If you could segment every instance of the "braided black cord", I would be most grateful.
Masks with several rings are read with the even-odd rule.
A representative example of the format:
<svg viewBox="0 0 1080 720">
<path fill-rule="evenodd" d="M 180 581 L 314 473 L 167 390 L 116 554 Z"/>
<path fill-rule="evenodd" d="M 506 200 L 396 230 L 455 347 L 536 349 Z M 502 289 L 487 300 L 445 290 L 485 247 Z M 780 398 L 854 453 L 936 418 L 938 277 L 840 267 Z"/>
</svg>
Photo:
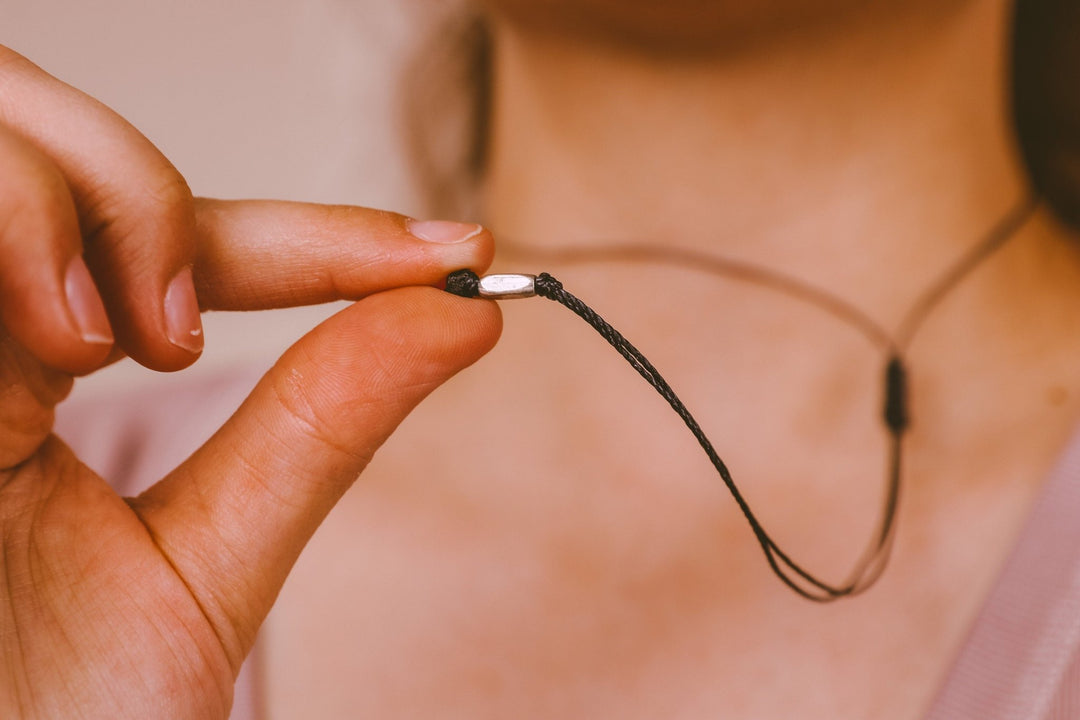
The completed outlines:
<svg viewBox="0 0 1080 720">
<path fill-rule="evenodd" d="M 867 554 L 848 582 L 841 586 L 834 586 L 821 581 L 804 569 L 781 550 L 761 525 L 736 485 L 727 467 L 694 417 L 660 373 L 640 351 L 590 307 L 563 287 L 559 281 L 547 273 L 542 273 L 536 277 L 535 288 L 538 295 L 562 304 L 588 323 L 663 397 L 683 421 L 706 454 L 745 517 L 763 550 L 768 563 L 776 575 L 795 592 L 808 599 L 823 602 L 849 595 L 869 585 L 861 582 L 868 566 L 879 553 L 873 552 Z M 888 512 L 878 533 L 878 543 L 870 548 L 876 550 L 891 537 L 891 517 L 894 513 Z M 821 592 L 815 592 L 802 587 L 780 566 L 782 565 Z M 899 458 L 899 437 L 902 427 L 894 435 L 893 457 Z M 886 509 L 894 506 L 896 501 L 895 493 L 890 491 Z M 885 563 L 879 563 L 873 576 L 878 576 Z M 889 396 L 894 399 L 899 393 L 890 391 Z M 894 474 L 898 472 L 898 464 L 894 464 Z M 903 410 L 892 410 L 902 415 Z M 890 483 L 894 488 L 899 483 Z"/>
<path fill-rule="evenodd" d="M 765 531 L 736 485 L 727 467 L 693 416 L 660 373 L 640 351 L 590 307 L 563 287 L 559 281 L 547 273 L 541 273 L 535 280 L 536 294 L 565 306 L 593 327 L 667 402 L 683 421 L 706 454 L 747 520 L 765 555 L 770 568 L 785 584 L 802 597 L 819 602 L 826 602 L 857 593 L 869 587 L 884 569 L 886 552 L 891 543 L 894 513 L 898 500 L 902 432 L 906 427 L 905 374 L 898 358 L 891 358 L 886 371 L 886 397 L 885 416 L 892 440 L 890 451 L 890 478 L 883 517 L 872 543 L 844 584 L 836 586 L 821 581 L 792 560 Z M 446 286 L 447 291 L 465 297 L 475 297 L 478 292 L 478 277 L 468 269 L 450 274 Z M 788 570 L 817 590 L 808 590 L 789 574 Z"/>
</svg>

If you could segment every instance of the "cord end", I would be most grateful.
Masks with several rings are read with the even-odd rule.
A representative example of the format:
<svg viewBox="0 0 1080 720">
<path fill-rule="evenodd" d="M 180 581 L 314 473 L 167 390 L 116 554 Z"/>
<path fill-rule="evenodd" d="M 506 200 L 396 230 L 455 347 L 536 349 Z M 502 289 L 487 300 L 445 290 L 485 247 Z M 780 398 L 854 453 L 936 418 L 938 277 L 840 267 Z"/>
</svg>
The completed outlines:
<svg viewBox="0 0 1080 720">
<path fill-rule="evenodd" d="M 450 293 L 461 297 L 472 298 L 477 297 L 479 293 L 479 278 L 476 273 L 468 269 L 463 269 L 454 272 L 447 276 L 445 286 L 445 290 Z"/>
</svg>

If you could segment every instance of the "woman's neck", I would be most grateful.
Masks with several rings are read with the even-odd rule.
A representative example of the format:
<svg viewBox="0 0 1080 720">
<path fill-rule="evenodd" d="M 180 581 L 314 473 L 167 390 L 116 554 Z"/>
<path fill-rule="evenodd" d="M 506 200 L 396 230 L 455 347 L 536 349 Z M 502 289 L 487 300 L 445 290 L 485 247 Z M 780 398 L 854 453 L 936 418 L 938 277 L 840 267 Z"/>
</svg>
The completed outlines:
<svg viewBox="0 0 1080 720">
<path fill-rule="evenodd" d="M 498 235 L 517 244 L 558 246 L 625 241 L 668 243 L 733 256 L 793 274 L 856 302 L 887 325 L 897 319 L 914 297 L 1024 193 L 1024 180 L 1011 135 L 1005 44 L 1008 8 L 999 0 L 891 5 L 887 8 L 843 13 L 834 22 L 744 43 L 730 53 L 709 57 L 643 57 L 626 48 L 555 37 L 497 20 L 493 130 L 484 200 L 487 219 Z"/>
</svg>

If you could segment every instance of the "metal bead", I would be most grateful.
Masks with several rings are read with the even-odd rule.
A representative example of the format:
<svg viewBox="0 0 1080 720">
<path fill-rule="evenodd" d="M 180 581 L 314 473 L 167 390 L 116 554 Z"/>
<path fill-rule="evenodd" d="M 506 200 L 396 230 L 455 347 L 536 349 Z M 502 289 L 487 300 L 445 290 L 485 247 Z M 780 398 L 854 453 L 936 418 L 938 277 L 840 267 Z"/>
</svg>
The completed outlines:
<svg viewBox="0 0 1080 720">
<path fill-rule="evenodd" d="M 535 276 L 524 274 L 494 274 L 484 276 L 479 279 L 479 289 L 478 296 L 482 298 L 499 299 L 525 298 L 535 296 Z"/>
</svg>

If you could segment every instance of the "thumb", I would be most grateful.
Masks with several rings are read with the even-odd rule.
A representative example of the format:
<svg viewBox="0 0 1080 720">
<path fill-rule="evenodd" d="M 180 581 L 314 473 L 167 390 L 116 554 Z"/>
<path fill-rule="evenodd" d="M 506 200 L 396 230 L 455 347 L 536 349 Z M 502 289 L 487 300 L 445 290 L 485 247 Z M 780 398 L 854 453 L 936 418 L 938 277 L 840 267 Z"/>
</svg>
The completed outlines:
<svg viewBox="0 0 1080 720">
<path fill-rule="evenodd" d="M 160 548 L 193 593 L 217 633 L 234 667 L 238 668 L 297 556 L 322 520 L 398 424 L 427 393 L 491 349 L 499 333 L 502 319 L 494 303 L 461 300 L 433 288 L 402 288 L 367 297 L 323 322 L 286 352 L 227 423 L 186 462 L 132 503 Z"/>
</svg>

